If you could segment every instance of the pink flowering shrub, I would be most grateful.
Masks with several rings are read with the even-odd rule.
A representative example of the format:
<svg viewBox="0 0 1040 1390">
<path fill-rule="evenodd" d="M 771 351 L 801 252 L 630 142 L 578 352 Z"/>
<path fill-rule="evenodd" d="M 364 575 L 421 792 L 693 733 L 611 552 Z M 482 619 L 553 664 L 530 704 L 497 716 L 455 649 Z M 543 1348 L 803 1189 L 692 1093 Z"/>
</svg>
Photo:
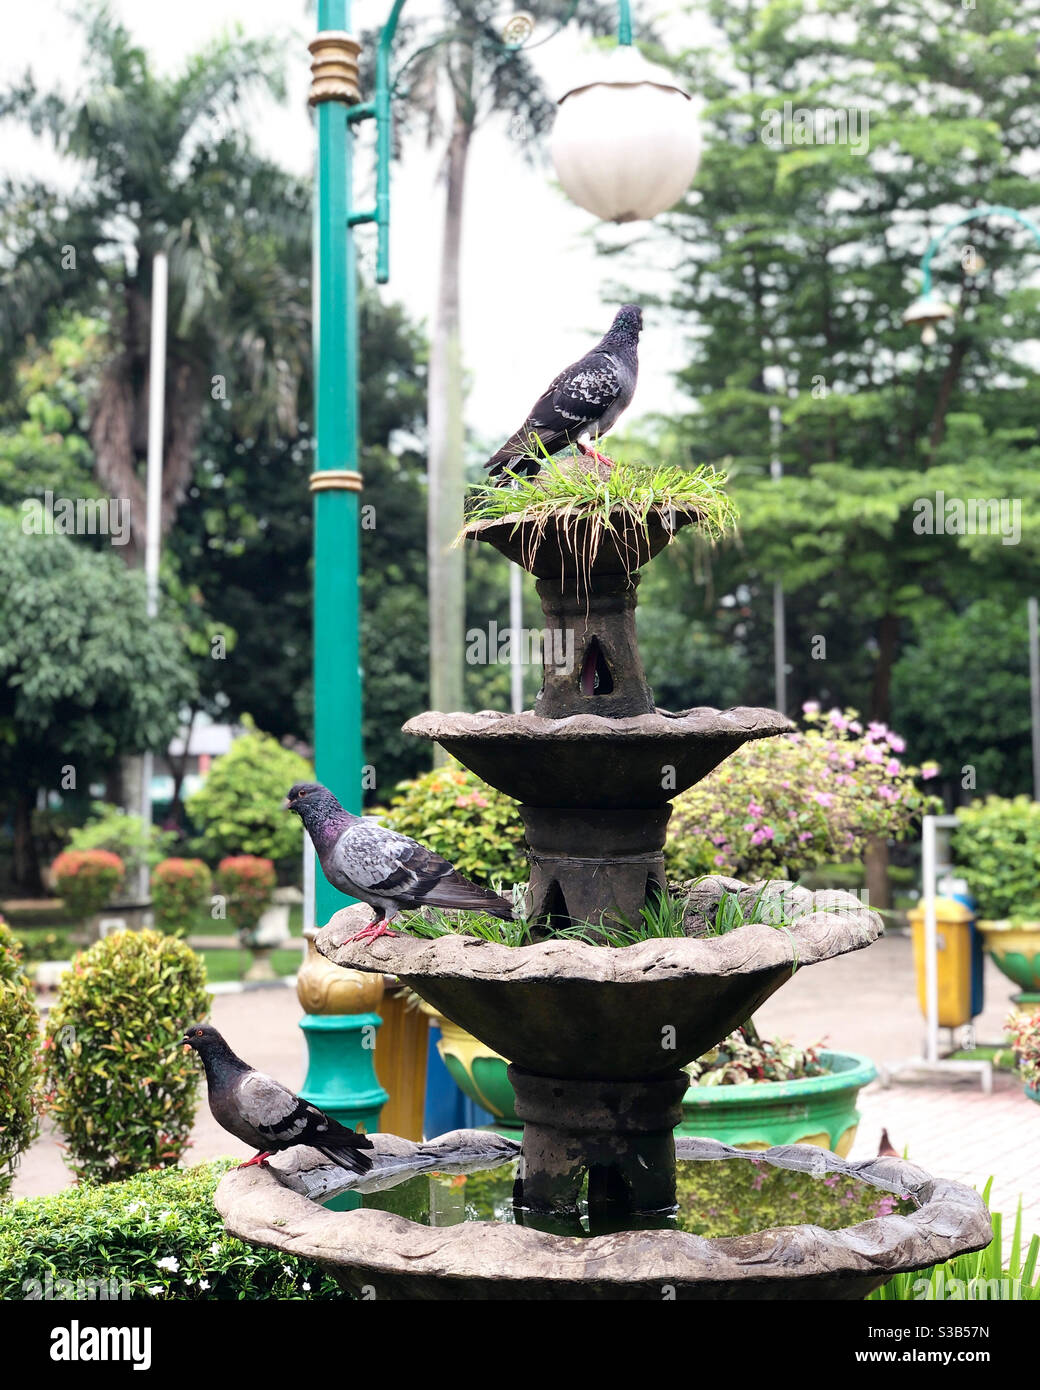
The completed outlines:
<svg viewBox="0 0 1040 1390">
<path fill-rule="evenodd" d="M 859 858 L 870 836 L 904 839 L 921 815 L 938 807 L 936 799 L 920 789 L 917 782 L 937 775 L 935 763 L 916 768 L 902 763 L 905 741 L 882 723 L 863 724 L 854 710 L 822 712 L 812 701 L 803 707 L 805 728 L 790 735 L 748 743 L 701 782 L 676 798 L 665 854 L 670 877 L 687 880 L 705 873 L 722 873 L 748 880 L 782 877 L 794 878 L 819 864 Z"/>
</svg>

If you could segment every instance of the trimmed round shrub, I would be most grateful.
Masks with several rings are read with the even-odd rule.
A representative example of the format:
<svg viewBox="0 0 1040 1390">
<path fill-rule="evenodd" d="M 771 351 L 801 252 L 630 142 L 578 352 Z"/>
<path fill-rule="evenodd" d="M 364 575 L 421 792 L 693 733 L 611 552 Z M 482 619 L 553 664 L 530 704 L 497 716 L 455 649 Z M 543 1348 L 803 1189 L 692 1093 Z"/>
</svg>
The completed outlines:
<svg viewBox="0 0 1040 1390">
<path fill-rule="evenodd" d="M 114 933 L 80 954 L 60 981 L 57 999 L 48 1019 L 44 1044 L 46 1105 L 66 1139 L 66 1160 L 79 1177 L 110 1182 L 149 1169 L 176 1164 L 186 1148 L 198 1101 L 199 1072 L 190 1053 L 180 1045 L 186 1025 L 208 1015 L 210 1004 L 202 958 L 181 941 L 148 931 Z"/>
<path fill-rule="evenodd" d="M 515 801 L 487 785 L 473 773 L 455 762 L 398 785 L 389 810 L 379 813 L 379 819 L 390 828 L 414 838 L 448 859 L 459 871 L 483 884 L 500 882 L 507 888 L 514 883 L 526 882 L 529 876 L 524 829 Z"/>
<path fill-rule="evenodd" d="M 262 914 L 270 903 L 277 881 L 274 866 L 270 859 L 246 855 L 227 857 L 220 862 L 216 876 L 217 891 L 226 899 L 227 918 L 244 941 L 255 928 Z"/>
<path fill-rule="evenodd" d="M 151 895 L 155 927 L 164 934 L 184 936 L 194 926 L 204 909 L 208 908 L 213 886 L 212 875 L 207 865 L 200 859 L 168 858 L 158 864 L 151 876 Z"/>
<path fill-rule="evenodd" d="M 51 869 L 57 890 L 69 911 L 82 918 L 93 916 L 109 901 L 122 885 L 125 875 L 124 863 L 118 855 L 106 850 L 65 850 L 52 862 Z"/>
<path fill-rule="evenodd" d="M 348 1300 L 350 1296 L 312 1261 L 246 1244 L 228 1235 L 212 1200 L 217 1181 L 235 1162 L 223 1159 L 202 1165 L 140 1174 L 128 1180 L 103 1184 L 86 1183 L 55 1194 L 8 1203 L 0 1211 L 0 1300 L 51 1299 L 259 1300 Z"/>
<path fill-rule="evenodd" d="M 313 770 L 305 758 L 281 745 L 271 736 L 254 729 L 234 741 L 229 752 L 216 759 L 202 786 L 186 801 L 186 811 L 198 834 L 192 849 L 212 864 L 229 855 L 247 854 L 271 859 L 294 878 L 298 878 L 302 862 L 301 828 L 297 819 L 282 808 L 287 792 L 294 783 L 313 780 Z"/>
<path fill-rule="evenodd" d="M 129 878 L 134 882 L 143 868 L 150 868 L 159 862 L 175 841 L 176 835 L 153 824 L 146 825 L 141 817 L 110 803 L 94 802 L 91 807 L 91 814 L 83 825 L 72 830 L 68 838 L 68 848 L 72 850 L 106 850 L 116 855 L 122 860 Z"/>
<path fill-rule="evenodd" d="M 22 967 L 20 944 L 0 917 L 0 1038 L 4 1039 L 0 1053 L 0 1201 L 8 1195 L 20 1157 L 38 1135 L 38 1120 L 34 1100 L 38 1071 L 39 1022 L 31 985 Z"/>
</svg>

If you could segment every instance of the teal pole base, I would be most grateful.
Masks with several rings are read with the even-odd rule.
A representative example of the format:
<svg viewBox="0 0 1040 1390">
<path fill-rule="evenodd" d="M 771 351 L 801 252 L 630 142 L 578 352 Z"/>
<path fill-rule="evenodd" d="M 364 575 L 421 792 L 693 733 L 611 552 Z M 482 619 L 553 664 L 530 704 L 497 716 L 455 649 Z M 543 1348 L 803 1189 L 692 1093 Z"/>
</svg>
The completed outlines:
<svg viewBox="0 0 1040 1390">
<path fill-rule="evenodd" d="M 376 1012 L 346 1015 L 305 1014 L 299 1023 L 307 1042 L 309 1063 L 306 1078 L 300 1093 L 305 1099 L 348 1127 L 371 1133 L 378 1132 L 381 1109 L 389 1098 L 388 1092 L 379 1084 L 374 1068 L 374 1050 L 375 1032 L 383 1021 Z"/>
</svg>

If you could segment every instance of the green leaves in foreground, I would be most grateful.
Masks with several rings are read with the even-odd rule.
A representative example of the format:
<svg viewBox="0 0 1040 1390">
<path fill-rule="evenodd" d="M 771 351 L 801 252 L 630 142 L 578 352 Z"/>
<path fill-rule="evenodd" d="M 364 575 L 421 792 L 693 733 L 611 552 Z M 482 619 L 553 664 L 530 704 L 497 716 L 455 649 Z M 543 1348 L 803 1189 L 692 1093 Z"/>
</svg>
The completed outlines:
<svg viewBox="0 0 1040 1390">
<path fill-rule="evenodd" d="M 1040 1301 L 1040 1282 L 1037 1278 L 1037 1266 L 1040 1255 L 1040 1236 L 1034 1235 L 1023 1254 L 1022 1207 L 1021 1198 L 1018 1205 L 1007 1266 L 1003 1264 L 1002 1253 L 1003 1220 L 1000 1212 L 992 1212 L 993 1240 L 980 1252 L 958 1256 L 951 1260 L 921 1271 L 897 1274 L 883 1286 L 868 1295 L 868 1300 L 881 1301 L 982 1301 Z M 991 1176 L 983 1190 L 983 1200 L 988 1204 L 993 1181 Z"/>
</svg>

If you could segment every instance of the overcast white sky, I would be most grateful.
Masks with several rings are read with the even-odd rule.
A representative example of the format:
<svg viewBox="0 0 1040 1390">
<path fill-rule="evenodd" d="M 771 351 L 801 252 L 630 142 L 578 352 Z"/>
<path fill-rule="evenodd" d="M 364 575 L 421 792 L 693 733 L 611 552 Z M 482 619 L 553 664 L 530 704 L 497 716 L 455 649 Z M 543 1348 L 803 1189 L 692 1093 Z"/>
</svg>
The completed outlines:
<svg viewBox="0 0 1040 1390">
<path fill-rule="evenodd" d="M 465 362 L 472 384 L 467 403 L 467 421 L 473 432 L 495 444 L 517 426 L 556 370 L 583 353 L 610 323 L 610 283 L 623 274 L 637 295 L 659 283 L 662 271 L 626 258 L 624 266 L 593 253 L 594 217 L 573 206 L 555 186 L 549 161 L 529 164 L 502 128 L 487 127 L 474 142 L 466 203 L 462 288 Z M 285 166 L 303 174 L 312 168 L 313 139 L 306 97 L 309 80 L 307 41 L 316 28 L 305 0 L 114 0 L 114 7 L 162 69 L 176 69 L 187 55 L 230 26 L 240 25 L 246 33 L 284 33 L 290 96 L 285 106 L 257 108 L 253 122 L 258 146 Z M 391 280 L 382 293 L 405 304 L 414 317 L 429 326 L 434 308 L 443 198 L 438 156 L 415 139 L 393 171 L 391 215 Z M 33 5 L 5 5 L 0 82 L 33 68 L 42 84 L 75 85 L 83 54 L 81 31 L 70 19 L 67 0 L 39 0 Z M 650 319 L 642 343 L 640 385 L 628 419 L 668 407 L 676 400 L 671 374 L 683 363 L 682 327 Z M 588 50 L 580 35 L 566 31 L 539 48 L 535 58 L 551 90 L 557 90 Z M 6 169 L 48 175 L 55 167 L 53 158 L 28 136 L 5 127 L 2 161 Z M 354 32 L 379 24 L 389 10 L 389 0 L 362 0 L 353 7 Z M 357 191 L 363 195 L 367 159 L 359 152 Z M 357 233 L 363 253 L 374 246 L 373 228 Z M 428 9 L 434 0 L 413 0 L 408 9 Z M 628 240 L 633 229 L 611 234 Z M 504 0 L 503 16 L 513 8 Z"/>
</svg>

